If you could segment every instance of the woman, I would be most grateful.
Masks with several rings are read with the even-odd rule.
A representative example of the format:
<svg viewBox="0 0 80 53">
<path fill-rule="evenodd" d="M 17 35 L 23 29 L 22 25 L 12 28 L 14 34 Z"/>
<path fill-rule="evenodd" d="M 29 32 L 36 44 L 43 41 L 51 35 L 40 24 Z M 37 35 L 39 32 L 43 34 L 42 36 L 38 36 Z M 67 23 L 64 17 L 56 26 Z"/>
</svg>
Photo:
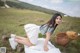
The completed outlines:
<svg viewBox="0 0 80 53">
<path fill-rule="evenodd" d="M 62 21 L 62 17 L 59 13 L 55 13 L 50 20 L 46 23 L 40 26 L 38 26 L 35 24 L 28 24 L 24 26 L 24 28 L 26 32 L 26 34 L 28 38 L 21 37 L 19 36 L 12 35 L 10 36 L 16 38 L 14 40 L 19 43 L 26 45 L 29 47 L 37 44 L 38 42 L 37 41 L 39 32 L 40 33 L 43 35 L 47 35 L 46 36 L 44 43 L 44 48 L 43 46 L 44 50 L 44 51 L 48 51 L 49 50 L 47 44 L 48 46 L 48 41 L 49 41 L 52 34 L 56 28 L 61 22 Z"/>
</svg>

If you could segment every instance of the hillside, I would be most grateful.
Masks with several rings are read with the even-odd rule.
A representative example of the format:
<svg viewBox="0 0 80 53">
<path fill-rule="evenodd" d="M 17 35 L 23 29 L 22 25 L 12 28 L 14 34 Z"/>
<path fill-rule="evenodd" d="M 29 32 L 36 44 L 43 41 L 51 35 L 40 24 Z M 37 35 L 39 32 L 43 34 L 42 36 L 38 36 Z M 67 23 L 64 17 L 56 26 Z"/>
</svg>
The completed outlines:
<svg viewBox="0 0 80 53">
<path fill-rule="evenodd" d="M 38 11 L 50 14 L 53 14 L 59 11 L 48 9 L 38 6 L 37 6 L 27 3 L 16 0 L 7 0 L 6 3 L 8 5 L 13 8 L 26 9 Z M 61 13 L 63 15 L 65 14 L 60 12 L 58 13 Z"/>
</svg>

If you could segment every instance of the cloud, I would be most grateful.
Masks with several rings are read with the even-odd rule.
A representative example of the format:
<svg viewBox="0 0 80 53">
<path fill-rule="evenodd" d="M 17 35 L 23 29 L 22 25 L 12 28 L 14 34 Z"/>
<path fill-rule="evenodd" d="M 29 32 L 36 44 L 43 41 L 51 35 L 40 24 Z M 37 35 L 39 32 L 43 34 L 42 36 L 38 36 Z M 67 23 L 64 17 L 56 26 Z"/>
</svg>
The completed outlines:
<svg viewBox="0 0 80 53">
<path fill-rule="evenodd" d="M 45 0 L 52 3 L 62 3 L 64 1 L 62 0 Z"/>
</svg>

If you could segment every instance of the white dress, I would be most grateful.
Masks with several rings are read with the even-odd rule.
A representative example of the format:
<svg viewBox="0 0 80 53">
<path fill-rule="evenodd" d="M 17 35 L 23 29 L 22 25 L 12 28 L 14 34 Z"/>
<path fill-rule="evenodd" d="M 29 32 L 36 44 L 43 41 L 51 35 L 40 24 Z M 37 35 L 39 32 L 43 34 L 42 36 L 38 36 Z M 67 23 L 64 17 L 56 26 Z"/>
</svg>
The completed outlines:
<svg viewBox="0 0 80 53">
<path fill-rule="evenodd" d="M 44 38 L 38 38 L 38 35 L 40 32 L 39 28 L 41 27 L 35 24 L 27 24 L 25 25 L 24 26 L 25 32 L 26 32 L 31 42 L 32 43 L 37 45 L 29 47 L 28 48 L 25 44 L 24 47 L 25 53 L 61 53 L 59 49 L 60 48 L 57 48 L 49 42 L 48 41 L 48 46 L 49 50 L 47 51 L 48 52 L 44 51 L 43 47 L 45 38 L 44 40 Z"/>
</svg>

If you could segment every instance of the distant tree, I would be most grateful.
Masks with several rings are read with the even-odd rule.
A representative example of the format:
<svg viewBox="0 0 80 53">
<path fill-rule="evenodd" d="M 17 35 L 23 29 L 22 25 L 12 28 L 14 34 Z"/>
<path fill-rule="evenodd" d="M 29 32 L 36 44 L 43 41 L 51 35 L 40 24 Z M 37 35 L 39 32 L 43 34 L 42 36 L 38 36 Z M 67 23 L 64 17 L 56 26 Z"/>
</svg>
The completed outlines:
<svg viewBox="0 0 80 53">
<path fill-rule="evenodd" d="M 7 4 L 7 0 L 0 0 L 1 2 L 1 6 L 4 6 L 4 8 L 10 8 Z"/>
<path fill-rule="evenodd" d="M 5 6 L 7 0 L 2 0 L 4 3 Z"/>
<path fill-rule="evenodd" d="M 1 0 L 0 1 L 0 6 L 4 6 L 4 2 Z"/>
<path fill-rule="evenodd" d="M 0 5 L 3 6 L 6 4 L 6 0 L 0 0 Z"/>
</svg>

